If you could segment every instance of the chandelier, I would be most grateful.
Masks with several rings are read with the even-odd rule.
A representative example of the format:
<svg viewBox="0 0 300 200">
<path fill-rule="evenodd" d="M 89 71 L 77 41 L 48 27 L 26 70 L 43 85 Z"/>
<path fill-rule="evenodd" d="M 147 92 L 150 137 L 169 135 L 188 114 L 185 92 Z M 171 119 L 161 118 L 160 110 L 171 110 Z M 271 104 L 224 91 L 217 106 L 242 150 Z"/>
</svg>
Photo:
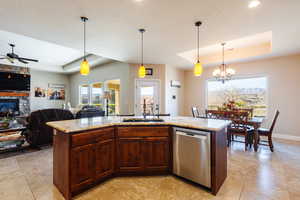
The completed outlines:
<svg viewBox="0 0 300 200">
<path fill-rule="evenodd" d="M 223 54 L 223 61 L 221 65 L 220 65 L 218 69 L 214 70 L 213 75 L 216 79 L 216 80 L 221 81 L 224 85 L 225 81 L 230 80 L 235 73 L 235 70 L 231 68 L 230 68 L 225 64 L 224 59 L 224 50 L 226 43 L 222 43 L 223 51 L 222 50 Z"/>
</svg>

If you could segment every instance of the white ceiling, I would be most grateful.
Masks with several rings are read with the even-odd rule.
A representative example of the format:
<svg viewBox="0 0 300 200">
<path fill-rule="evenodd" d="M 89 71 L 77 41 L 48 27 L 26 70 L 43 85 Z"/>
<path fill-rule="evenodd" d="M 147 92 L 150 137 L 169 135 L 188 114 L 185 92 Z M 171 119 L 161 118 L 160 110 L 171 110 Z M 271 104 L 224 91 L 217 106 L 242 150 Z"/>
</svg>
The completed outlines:
<svg viewBox="0 0 300 200">
<path fill-rule="evenodd" d="M 36 59 L 40 60 L 38 63 L 30 62 L 28 66 L 35 69 L 42 70 L 58 72 L 63 72 L 63 68 L 61 66 L 65 64 L 82 56 L 82 52 L 73 49 L 47 42 L 20 35 L 4 31 L 0 31 L 0 56 L 5 55 L 11 51 L 11 47 L 7 43 L 12 43 L 16 45 L 13 51 L 21 57 Z M 11 65 L 11 63 L 6 60 L 0 60 L 2 64 L 6 64 Z M 19 66 L 27 66 L 19 62 L 15 62 L 14 65 Z"/>
<path fill-rule="evenodd" d="M 248 0 L 158 0 L 91 0 L 87 1 L 81 0 L 53 0 L 49 1 L 31 0 L 1 0 L 0 15 L 0 29 L 78 50 L 82 51 L 82 24 L 79 17 L 85 15 L 90 19 L 87 23 L 87 46 L 88 52 L 101 56 L 125 62 L 135 63 L 139 61 L 140 35 L 137 28 L 146 28 L 145 39 L 145 63 L 162 63 L 171 64 L 177 67 L 187 68 L 192 67 L 192 63 L 177 54 L 190 51 L 196 48 L 196 29 L 193 23 L 198 20 L 204 21 L 200 29 L 201 48 L 213 45 L 270 31 L 272 32 L 272 52 L 259 58 L 295 53 L 300 51 L 300 42 L 299 38 L 300 32 L 300 0 L 261 0 L 261 6 L 253 9 L 248 9 Z M 41 60 L 38 54 L 29 54 L 34 50 L 39 51 L 39 46 L 28 44 L 25 51 L 19 51 L 30 56 L 36 56 Z M 49 60 L 61 59 L 73 55 L 70 51 L 70 55 L 61 54 L 60 57 L 50 57 Z M 0 45 L 0 52 L 3 52 L 3 45 Z"/>
</svg>

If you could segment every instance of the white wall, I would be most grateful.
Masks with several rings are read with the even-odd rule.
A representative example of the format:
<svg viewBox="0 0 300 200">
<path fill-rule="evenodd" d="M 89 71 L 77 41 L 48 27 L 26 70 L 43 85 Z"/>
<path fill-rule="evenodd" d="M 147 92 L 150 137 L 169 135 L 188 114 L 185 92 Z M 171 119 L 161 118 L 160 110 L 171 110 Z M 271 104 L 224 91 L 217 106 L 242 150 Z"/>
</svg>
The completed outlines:
<svg viewBox="0 0 300 200">
<path fill-rule="evenodd" d="M 299 116 L 300 110 L 300 55 L 295 55 L 291 56 L 268 59 L 245 63 L 234 64 L 229 65 L 236 70 L 236 76 L 244 77 L 260 75 L 267 76 L 268 78 L 268 117 L 265 124 L 268 128 L 270 125 L 274 114 L 277 108 L 281 112 L 275 129 L 275 133 L 278 134 L 290 136 L 300 136 L 299 128 L 300 120 Z M 212 78 L 212 73 L 215 68 L 214 67 L 204 68 L 204 74 L 200 77 L 195 77 L 192 71 L 185 71 L 185 91 L 184 93 L 185 115 L 192 115 L 190 110 L 191 106 L 198 106 L 202 111 L 205 110 L 206 98 L 205 89 L 206 91 L 206 80 Z"/>
<path fill-rule="evenodd" d="M 47 72 L 43 71 L 31 70 L 31 92 L 30 101 L 31 111 L 32 111 L 49 108 L 62 108 L 62 106 L 65 102 L 69 101 L 69 80 L 67 75 L 57 73 Z M 66 96 L 66 100 L 49 100 L 46 98 L 40 98 L 34 97 L 34 88 L 36 87 L 40 87 L 44 89 L 48 89 L 48 83 L 53 84 L 64 84 L 65 86 Z"/>
<path fill-rule="evenodd" d="M 121 114 L 128 114 L 132 112 L 129 108 L 131 107 L 132 102 L 130 99 L 131 88 L 129 88 L 129 64 L 118 62 L 115 62 L 103 65 L 92 68 L 90 74 L 87 76 L 83 76 L 78 73 L 73 74 L 69 76 L 70 86 L 70 100 L 73 107 L 76 107 L 79 103 L 79 86 L 82 84 L 91 84 L 97 82 L 103 82 L 109 80 L 116 79 L 120 79 L 120 110 Z"/>
<path fill-rule="evenodd" d="M 165 87 L 166 87 L 165 91 L 166 109 L 166 113 L 170 113 L 172 117 L 173 116 L 177 116 L 185 114 L 184 113 L 184 71 L 176 68 L 170 65 L 166 65 L 166 73 L 165 71 L 166 79 L 165 77 L 166 82 Z M 181 88 L 173 87 L 171 87 L 171 81 L 173 80 L 180 81 L 181 85 Z M 173 99 L 173 96 L 177 97 L 175 98 L 177 99 Z"/>
</svg>

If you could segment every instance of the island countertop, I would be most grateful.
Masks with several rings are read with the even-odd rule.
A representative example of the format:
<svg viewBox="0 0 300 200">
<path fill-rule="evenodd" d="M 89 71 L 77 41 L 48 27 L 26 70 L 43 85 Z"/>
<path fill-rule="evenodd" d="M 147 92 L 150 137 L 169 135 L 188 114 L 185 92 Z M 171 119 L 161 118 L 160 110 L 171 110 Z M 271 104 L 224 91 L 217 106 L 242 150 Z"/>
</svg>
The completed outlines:
<svg viewBox="0 0 300 200">
<path fill-rule="evenodd" d="M 186 117 L 159 117 L 165 121 L 163 122 L 123 122 L 123 118 L 124 119 L 129 117 L 107 116 L 109 117 L 102 117 L 86 118 L 71 120 L 58 121 L 48 122 L 47 125 L 62 132 L 67 133 L 72 133 L 96 129 L 113 126 L 131 126 L 141 125 L 145 126 L 150 125 L 163 125 L 176 126 L 186 128 L 198 129 L 202 130 L 213 131 L 217 132 L 226 127 L 230 124 L 230 121 L 213 119 L 209 119 Z"/>
</svg>

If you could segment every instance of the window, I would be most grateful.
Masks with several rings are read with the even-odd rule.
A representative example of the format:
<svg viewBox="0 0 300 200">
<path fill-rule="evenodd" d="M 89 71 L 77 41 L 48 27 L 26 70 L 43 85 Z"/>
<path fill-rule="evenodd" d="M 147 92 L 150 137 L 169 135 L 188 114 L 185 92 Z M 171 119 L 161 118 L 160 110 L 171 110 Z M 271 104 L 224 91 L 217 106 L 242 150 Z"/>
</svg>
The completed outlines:
<svg viewBox="0 0 300 200">
<path fill-rule="evenodd" d="M 79 100 L 80 104 L 86 105 L 84 104 L 89 104 L 89 85 L 85 84 L 83 86 L 82 84 L 79 88 Z"/>
<path fill-rule="evenodd" d="M 102 85 L 104 84 L 101 83 L 95 83 L 91 85 L 91 104 L 102 108 L 103 102 L 103 89 Z"/>
<path fill-rule="evenodd" d="M 237 108 L 253 108 L 253 112 L 254 116 L 267 116 L 267 77 L 256 77 L 254 78 L 248 78 L 236 79 L 230 80 L 224 83 L 218 81 L 212 80 L 207 81 L 207 105 L 208 109 L 217 109 L 222 107 L 224 103 L 226 103 L 229 101 L 234 101 Z"/>
<path fill-rule="evenodd" d="M 119 114 L 120 106 L 119 107 L 120 97 L 120 80 L 118 79 L 116 80 L 110 80 L 105 82 L 105 84 L 104 84 L 100 82 L 91 84 L 92 85 L 86 84 L 80 85 L 79 88 L 79 104 L 84 105 L 93 105 L 98 107 L 102 109 L 102 110 L 106 110 L 106 106 L 104 90 L 104 85 L 105 85 L 109 94 L 110 94 L 108 100 L 109 100 L 108 104 L 109 108 L 109 114 Z"/>
</svg>

